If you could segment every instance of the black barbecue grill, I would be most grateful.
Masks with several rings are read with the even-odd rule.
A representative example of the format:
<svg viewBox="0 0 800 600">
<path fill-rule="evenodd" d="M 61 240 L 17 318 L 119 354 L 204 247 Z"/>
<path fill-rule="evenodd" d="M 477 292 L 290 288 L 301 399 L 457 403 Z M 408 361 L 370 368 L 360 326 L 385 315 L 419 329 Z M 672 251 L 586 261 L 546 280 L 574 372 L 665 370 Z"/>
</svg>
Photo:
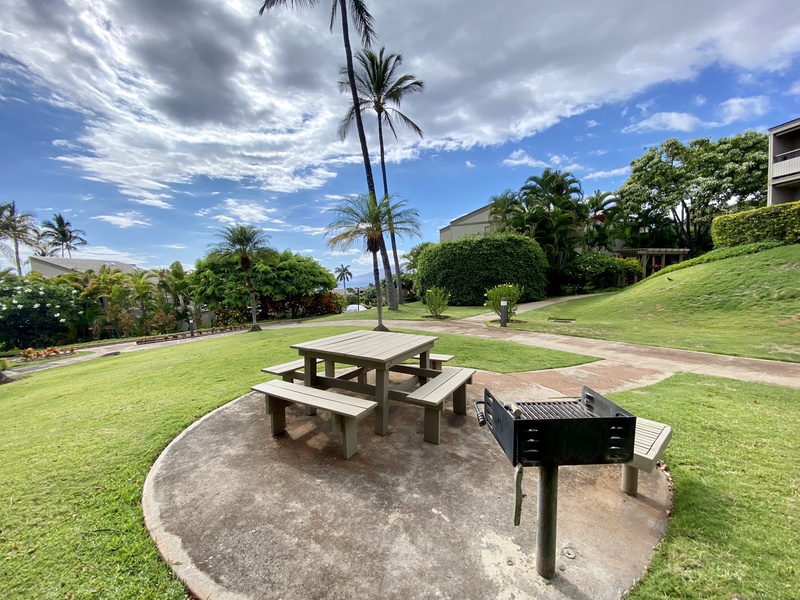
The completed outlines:
<svg viewBox="0 0 800 600">
<path fill-rule="evenodd" d="M 480 426 L 487 424 L 506 455 L 516 468 L 515 476 L 516 486 L 515 525 L 520 525 L 523 467 L 539 466 L 539 484 L 537 542 L 537 571 L 544 577 L 553 577 L 555 570 L 555 551 L 558 469 L 559 465 L 581 465 L 626 463 L 632 460 L 637 417 L 585 386 L 579 399 L 554 401 L 503 403 L 488 391 L 484 390 L 484 401 L 474 403 Z M 485 415 L 478 409 L 478 404 L 483 404 Z"/>
</svg>

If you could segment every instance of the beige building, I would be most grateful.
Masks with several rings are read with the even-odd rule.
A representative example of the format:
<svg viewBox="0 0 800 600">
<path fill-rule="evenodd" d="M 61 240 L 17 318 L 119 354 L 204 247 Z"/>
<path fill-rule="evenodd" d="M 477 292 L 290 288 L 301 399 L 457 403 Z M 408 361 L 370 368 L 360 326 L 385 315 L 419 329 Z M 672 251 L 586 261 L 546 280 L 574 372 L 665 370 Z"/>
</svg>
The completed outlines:
<svg viewBox="0 0 800 600">
<path fill-rule="evenodd" d="M 31 271 L 37 271 L 45 277 L 49 278 L 56 277 L 71 272 L 77 272 L 82 273 L 91 270 L 95 272 L 99 271 L 101 267 L 106 266 L 113 270 L 119 270 L 123 272 L 131 272 L 139 269 L 135 265 L 118 261 L 90 259 L 83 259 L 52 257 L 31 256 L 29 260 Z"/>
<path fill-rule="evenodd" d="M 487 233 L 491 229 L 489 212 L 490 206 L 486 205 L 454 220 L 447 226 L 440 230 L 440 242 L 462 238 L 470 235 Z"/>
<path fill-rule="evenodd" d="M 769 129 L 769 156 L 768 179 L 768 205 L 776 205 L 800 200 L 800 119 L 796 119 L 787 123 Z"/>
</svg>

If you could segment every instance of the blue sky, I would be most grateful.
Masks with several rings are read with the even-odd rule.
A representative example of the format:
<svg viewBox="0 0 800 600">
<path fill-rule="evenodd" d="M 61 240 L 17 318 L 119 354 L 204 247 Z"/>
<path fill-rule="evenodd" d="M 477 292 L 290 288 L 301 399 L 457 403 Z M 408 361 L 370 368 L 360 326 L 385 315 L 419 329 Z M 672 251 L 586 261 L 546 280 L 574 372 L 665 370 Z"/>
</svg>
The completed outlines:
<svg viewBox="0 0 800 600">
<path fill-rule="evenodd" d="M 339 198 L 367 191 L 356 138 L 340 143 L 335 132 L 348 103 L 335 84 L 343 57 L 340 29 L 328 33 L 329 3 L 324 1 L 314 9 L 278 9 L 258 17 L 259 1 L 170 0 L 15 0 L 0 21 L 0 202 L 16 201 L 19 209 L 46 220 L 58 211 L 85 232 L 90 245 L 73 256 L 122 260 L 152 269 L 178 260 L 189 266 L 205 254 L 217 231 L 229 223 L 250 223 L 268 231 L 273 246 L 311 255 L 329 270 L 344 262 L 356 275 L 370 272 L 371 259 L 358 250 L 345 254 L 328 250 L 323 231 Z M 426 132 L 422 141 L 403 130 L 387 143 L 389 189 L 419 211 L 423 238 L 400 241 L 403 251 L 424 240 L 438 241 L 438 230 L 452 219 L 485 205 L 491 196 L 515 188 L 547 166 L 573 172 L 586 192 L 615 190 L 626 178 L 630 161 L 666 139 L 720 138 L 752 129 L 762 131 L 800 116 L 800 3 L 793 0 L 643 2 L 630 0 L 598 3 L 589 0 L 525 2 L 500 0 L 490 5 L 480 0 L 368 0 L 380 46 L 403 54 L 403 71 L 425 81 L 426 93 L 409 97 L 401 108 Z M 375 120 L 367 114 L 365 120 L 376 160 Z"/>
</svg>

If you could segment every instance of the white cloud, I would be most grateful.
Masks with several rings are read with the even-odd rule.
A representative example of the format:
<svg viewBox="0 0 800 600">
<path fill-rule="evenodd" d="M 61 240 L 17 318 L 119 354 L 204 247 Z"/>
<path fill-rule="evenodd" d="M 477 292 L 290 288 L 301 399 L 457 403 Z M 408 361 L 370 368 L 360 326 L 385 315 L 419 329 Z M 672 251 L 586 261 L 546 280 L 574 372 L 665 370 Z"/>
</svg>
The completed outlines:
<svg viewBox="0 0 800 600">
<path fill-rule="evenodd" d="M 526 166 L 530 167 L 543 168 L 548 166 L 548 163 L 542 161 L 529 156 L 524 150 L 518 149 L 511 153 L 508 158 L 504 159 L 501 164 L 504 166 L 516 167 L 517 166 Z"/>
<path fill-rule="evenodd" d="M 622 167 L 616 169 L 604 171 L 596 171 L 583 176 L 581 179 L 583 180 L 604 179 L 624 177 L 628 176 L 630 172 L 630 167 Z"/>
<path fill-rule="evenodd" d="M 134 227 L 149 227 L 152 225 L 150 221 L 142 217 L 140 213 L 136 211 L 131 211 L 127 212 L 123 212 L 112 215 L 101 215 L 90 217 L 91 219 L 103 221 L 111 224 L 123 229 Z"/>
<path fill-rule="evenodd" d="M 695 116 L 687 113 L 669 112 L 657 113 L 637 123 L 627 127 L 622 130 L 623 133 L 636 133 L 669 130 L 674 131 L 690 132 L 699 128 L 703 125 L 703 121 Z"/>
<path fill-rule="evenodd" d="M 597 121 L 593 119 L 590 119 L 586 121 L 586 124 L 588 128 L 592 128 L 598 126 L 600 123 Z"/>
<path fill-rule="evenodd" d="M 769 99 L 766 95 L 747 98 L 732 98 L 725 101 L 720 105 L 720 113 L 722 124 L 727 124 L 765 115 L 769 108 Z"/>
<path fill-rule="evenodd" d="M 465 166 L 469 169 L 473 169 L 477 166 L 471 161 L 467 160 L 465 163 Z"/>
</svg>

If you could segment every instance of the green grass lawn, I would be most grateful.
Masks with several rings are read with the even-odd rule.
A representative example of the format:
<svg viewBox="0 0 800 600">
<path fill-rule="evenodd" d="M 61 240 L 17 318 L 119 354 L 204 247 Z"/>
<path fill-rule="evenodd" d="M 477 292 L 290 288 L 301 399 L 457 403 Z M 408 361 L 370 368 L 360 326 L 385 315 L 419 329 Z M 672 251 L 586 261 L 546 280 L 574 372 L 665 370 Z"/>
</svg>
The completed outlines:
<svg viewBox="0 0 800 600">
<path fill-rule="evenodd" d="M 800 595 L 800 432 L 800 390 L 681 373 L 657 385 L 611 396 L 615 402 L 637 415 L 670 424 L 673 428 L 673 438 L 664 455 L 675 484 L 674 518 L 646 576 L 631 597 L 638 599 L 694 598 L 735 599 L 797 599 Z"/>
<path fill-rule="evenodd" d="M 388 310 L 385 306 L 382 313 L 383 320 L 423 320 L 432 319 L 429 312 L 424 304 L 418 301 L 399 305 L 398 310 Z M 368 310 L 345 313 L 323 317 L 313 320 L 326 321 L 357 320 L 377 321 L 377 310 L 373 308 Z M 444 316 L 449 319 L 459 319 L 492 312 L 486 306 L 475 307 L 455 307 L 450 307 L 444 312 Z"/>
<path fill-rule="evenodd" d="M 768 359 L 800 362 L 800 244 L 694 266 L 666 275 L 648 279 L 617 294 L 583 298 L 519 314 L 509 328 L 569 335 Z M 576 319 L 574 323 L 548 322 L 548 317 Z"/>
<path fill-rule="evenodd" d="M 297 358 L 289 344 L 353 330 L 342 326 L 275 330 L 205 339 L 196 342 L 105 357 L 37 373 L 0 388 L 0 539 L 4 552 L 0 575 L 0 598 L 183 598 L 186 591 L 162 562 L 143 525 L 140 502 L 143 482 L 156 457 L 176 435 L 204 414 L 249 391 L 249 386 L 269 378 L 259 368 Z M 468 339 L 442 334 L 434 347 L 437 352 L 457 354 L 455 363 L 484 369 L 529 370 L 579 364 L 594 359 L 497 341 Z"/>
</svg>

